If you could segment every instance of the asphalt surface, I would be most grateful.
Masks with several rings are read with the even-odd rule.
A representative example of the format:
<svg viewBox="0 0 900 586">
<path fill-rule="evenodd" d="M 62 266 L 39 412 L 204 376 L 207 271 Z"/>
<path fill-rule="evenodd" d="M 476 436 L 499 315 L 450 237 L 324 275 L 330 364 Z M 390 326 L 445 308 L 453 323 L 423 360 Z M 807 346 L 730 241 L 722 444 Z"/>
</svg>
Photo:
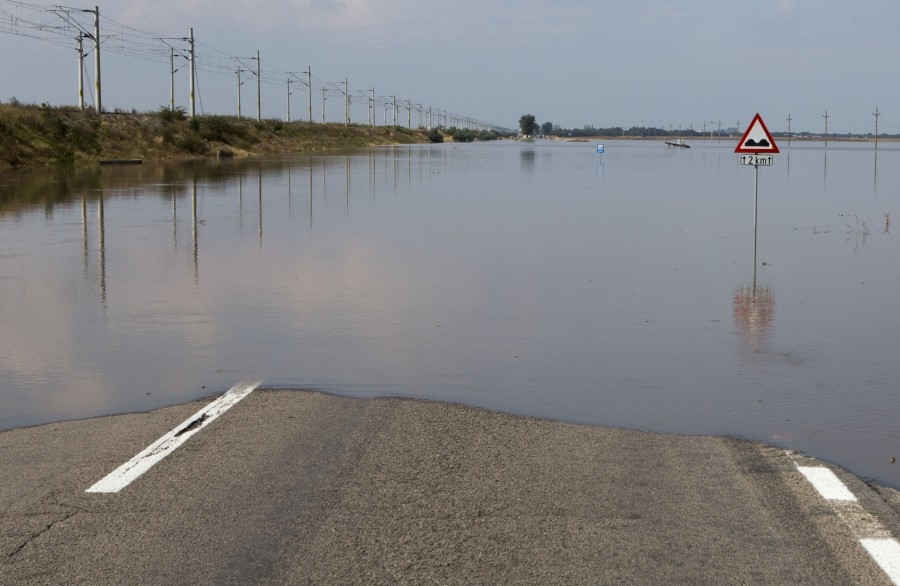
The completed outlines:
<svg viewBox="0 0 900 586">
<path fill-rule="evenodd" d="M 154 411 L 0 432 L 0 584 L 546 584 L 890 584 L 890 580 L 858 542 L 862 531 L 899 535 L 897 514 L 879 492 L 839 469 L 836 474 L 859 499 L 855 509 L 825 501 L 796 467 L 807 460 L 778 448 L 730 438 L 670 436 L 533 419 L 455 405 L 400 399 L 357 400 L 295 390 L 256 390 L 117 494 L 86 493 L 86 489 L 197 411 L 204 401 Z"/>
</svg>

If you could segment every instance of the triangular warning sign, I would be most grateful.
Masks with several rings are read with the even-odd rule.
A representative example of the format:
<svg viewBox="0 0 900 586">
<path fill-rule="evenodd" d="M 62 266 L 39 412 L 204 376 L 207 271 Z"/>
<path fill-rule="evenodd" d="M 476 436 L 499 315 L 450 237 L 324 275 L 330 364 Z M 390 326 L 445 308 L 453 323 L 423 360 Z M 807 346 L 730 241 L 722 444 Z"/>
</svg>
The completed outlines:
<svg viewBox="0 0 900 586">
<path fill-rule="evenodd" d="M 774 140 L 765 125 L 758 112 L 748 127 L 734 151 L 736 153 L 778 153 L 780 152 Z"/>
</svg>

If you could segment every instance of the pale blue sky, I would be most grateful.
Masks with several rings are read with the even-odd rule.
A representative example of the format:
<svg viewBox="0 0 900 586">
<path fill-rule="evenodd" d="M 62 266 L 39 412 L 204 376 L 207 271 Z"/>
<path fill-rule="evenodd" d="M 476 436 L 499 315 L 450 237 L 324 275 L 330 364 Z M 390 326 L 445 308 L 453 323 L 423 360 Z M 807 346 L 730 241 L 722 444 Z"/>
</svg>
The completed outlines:
<svg viewBox="0 0 900 586">
<path fill-rule="evenodd" d="M 873 132 L 875 106 L 880 107 L 879 132 L 900 132 L 900 78 L 898 74 L 900 3 L 886 0 L 758 0 L 754 2 L 634 0 L 254 0 L 139 0 L 100 3 L 104 24 L 101 36 L 119 34 L 112 22 L 160 36 L 183 37 L 193 27 L 199 55 L 215 56 L 215 64 L 228 64 L 230 56 L 253 57 L 259 49 L 265 78 L 275 80 L 311 66 L 314 79 L 313 118 L 321 121 L 321 84 L 349 80 L 351 92 L 374 89 L 379 98 L 392 96 L 513 128 L 524 112 L 565 127 L 633 125 L 688 127 L 745 125 L 759 111 L 772 131 L 786 130 L 788 113 L 794 130 L 823 131 L 826 109 L 830 133 Z M 66 45 L 0 32 L 0 50 L 9 57 L 0 61 L 0 99 L 61 104 L 77 102 L 75 40 Z M 150 61 L 102 50 L 103 107 L 150 110 L 169 103 L 169 61 Z M 204 113 L 236 113 L 237 74 L 198 72 L 198 87 Z M 262 84 L 263 117 L 286 117 L 286 82 Z M 242 113 L 256 116 L 256 87 L 253 79 L 242 87 Z M 306 117 L 306 88 L 293 86 L 292 118 Z M 176 74 L 176 105 L 187 107 L 187 77 L 184 69 Z M 344 115 L 339 96 L 326 100 L 327 120 L 338 120 Z M 350 108 L 353 122 L 366 122 L 367 109 L 361 95 Z M 20 10 L 15 3 L 0 0 L 0 16 Z M 87 61 L 88 83 L 93 84 L 93 62 Z"/>
</svg>

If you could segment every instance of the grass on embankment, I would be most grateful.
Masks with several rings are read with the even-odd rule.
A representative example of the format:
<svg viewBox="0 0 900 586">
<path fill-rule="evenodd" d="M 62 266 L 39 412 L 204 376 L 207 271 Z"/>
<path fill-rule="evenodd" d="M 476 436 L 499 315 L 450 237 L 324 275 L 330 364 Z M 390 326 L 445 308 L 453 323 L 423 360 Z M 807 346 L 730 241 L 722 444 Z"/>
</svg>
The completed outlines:
<svg viewBox="0 0 900 586">
<path fill-rule="evenodd" d="M 425 143 L 429 141 L 424 131 L 396 127 L 324 124 L 270 120 L 257 121 L 233 116 L 216 116 L 206 115 L 189 118 L 181 111 L 164 109 L 149 113 L 105 113 L 101 115 L 73 107 L 57 107 L 0 103 L 0 168 L 91 163 L 108 159 L 172 159 L 216 156 L 222 148 L 238 156 L 309 152 L 389 144 Z"/>
</svg>

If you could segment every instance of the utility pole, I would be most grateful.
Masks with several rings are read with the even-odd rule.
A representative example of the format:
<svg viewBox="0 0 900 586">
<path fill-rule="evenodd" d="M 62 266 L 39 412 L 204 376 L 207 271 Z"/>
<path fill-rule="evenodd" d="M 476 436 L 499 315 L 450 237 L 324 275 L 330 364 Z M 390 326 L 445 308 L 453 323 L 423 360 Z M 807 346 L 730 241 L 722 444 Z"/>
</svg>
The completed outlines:
<svg viewBox="0 0 900 586">
<path fill-rule="evenodd" d="M 323 126 L 326 123 L 325 114 L 326 89 L 323 84 L 322 91 L 322 122 Z"/>
<path fill-rule="evenodd" d="M 257 121 L 261 123 L 261 66 L 260 53 L 258 49 L 256 58 L 257 62 Z"/>
<path fill-rule="evenodd" d="M 823 115 L 823 116 L 825 120 L 825 143 L 824 145 L 827 150 L 828 136 L 828 118 L 830 117 L 827 111 L 827 109 Z"/>
<path fill-rule="evenodd" d="M 397 126 L 397 106 L 396 95 L 392 95 L 393 110 L 392 126 Z"/>
<path fill-rule="evenodd" d="M 84 91 L 83 84 L 84 86 L 83 73 L 83 60 L 84 56 L 83 49 L 83 33 L 79 32 L 77 39 L 78 44 L 77 48 L 78 58 L 78 101 L 80 110 L 84 110 Z"/>
<path fill-rule="evenodd" d="M 98 6 L 95 6 L 94 13 L 94 29 L 95 51 L 95 79 L 96 101 L 96 109 L 98 114 L 102 113 L 101 84 L 100 48 L 99 8 Z"/>
<path fill-rule="evenodd" d="M 190 35 L 188 39 L 189 43 L 189 52 L 190 60 L 189 75 L 190 79 L 189 86 L 189 99 L 190 115 L 193 119 L 196 113 L 195 104 L 195 47 L 193 29 L 191 26 L 190 31 Z"/>
<path fill-rule="evenodd" d="M 237 78 L 237 115 L 239 119 L 242 115 L 241 108 L 241 88 L 242 84 L 241 75 L 241 69 L 239 65 L 236 70 Z"/>
<path fill-rule="evenodd" d="M 787 119 L 786 119 L 788 123 L 788 147 L 790 147 L 791 139 L 791 124 L 792 118 L 789 112 Z"/>
<path fill-rule="evenodd" d="M 175 108 L 174 101 L 174 92 L 175 94 L 174 85 L 175 87 L 174 76 L 175 69 L 174 66 L 174 48 L 170 46 L 169 49 L 170 73 L 170 111 L 174 112 Z"/>
<path fill-rule="evenodd" d="M 878 117 L 881 115 L 879 111 L 877 105 L 873 114 L 875 118 L 875 148 L 877 151 L 878 141 Z"/>
<path fill-rule="evenodd" d="M 407 99 L 407 103 L 408 123 L 408 129 L 411 129 L 411 101 Z"/>
<path fill-rule="evenodd" d="M 376 125 L 376 108 L 375 93 L 375 89 L 373 86 L 372 90 L 372 100 L 371 104 L 372 118 L 372 127 L 374 128 Z"/>
<path fill-rule="evenodd" d="M 311 77 L 311 66 L 308 66 L 307 77 L 308 75 L 308 121 L 311 125 L 312 121 L 312 90 L 313 92 Z"/>
<path fill-rule="evenodd" d="M 288 76 L 287 83 L 287 116 L 286 121 L 290 123 L 290 98 L 291 94 L 290 87 L 292 80 Z"/>
<path fill-rule="evenodd" d="M 344 90 L 345 102 L 345 126 L 350 126 L 350 116 L 349 111 L 350 101 L 350 97 L 348 89 L 349 87 L 347 78 L 345 78 L 345 86 Z"/>
</svg>

